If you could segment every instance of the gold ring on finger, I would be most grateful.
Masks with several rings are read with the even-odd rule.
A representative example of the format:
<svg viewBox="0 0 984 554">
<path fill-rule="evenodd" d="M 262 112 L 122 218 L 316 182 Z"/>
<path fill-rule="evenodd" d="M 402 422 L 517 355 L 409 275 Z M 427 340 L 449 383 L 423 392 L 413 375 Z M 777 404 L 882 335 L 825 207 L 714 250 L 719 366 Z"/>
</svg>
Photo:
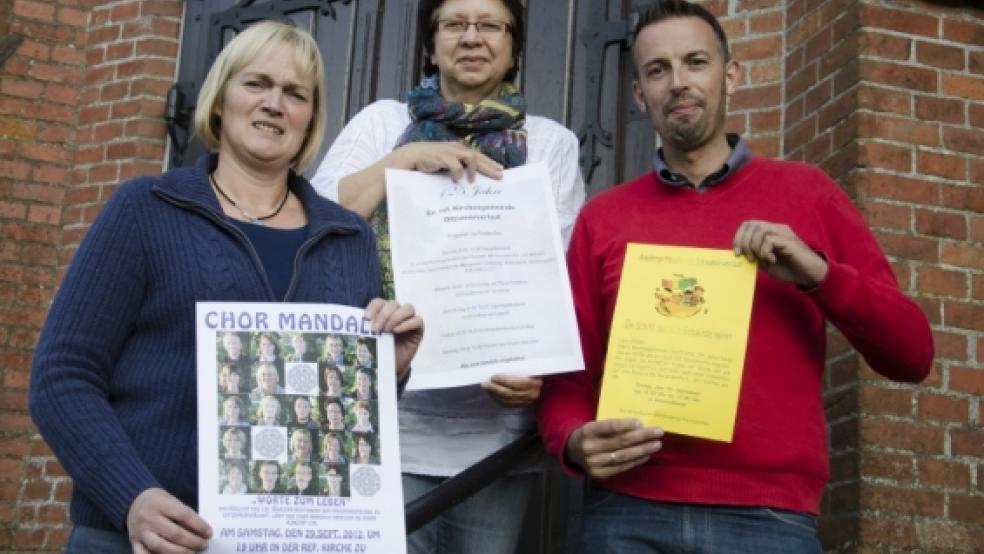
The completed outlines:
<svg viewBox="0 0 984 554">
<path fill-rule="evenodd" d="M 609 465 L 616 465 L 618 462 L 617 456 L 615 451 L 613 451 L 609 453 Z"/>
</svg>

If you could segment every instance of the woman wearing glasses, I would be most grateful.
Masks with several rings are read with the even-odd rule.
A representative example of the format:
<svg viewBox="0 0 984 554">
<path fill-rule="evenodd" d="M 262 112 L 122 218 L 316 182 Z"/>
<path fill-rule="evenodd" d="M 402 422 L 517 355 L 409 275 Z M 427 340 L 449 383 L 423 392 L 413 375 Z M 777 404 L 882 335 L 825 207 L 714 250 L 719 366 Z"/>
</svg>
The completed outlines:
<svg viewBox="0 0 984 554">
<path fill-rule="evenodd" d="M 466 175 L 471 181 L 477 172 L 498 179 L 504 169 L 540 161 L 548 163 L 562 233 L 566 242 L 574 219 L 584 199 L 584 185 L 578 170 L 578 142 L 571 132 L 551 120 L 526 114 L 526 102 L 514 83 L 525 40 L 522 2 L 518 0 L 421 0 L 417 28 L 424 51 L 422 83 L 407 94 L 407 104 L 385 99 L 371 104 L 354 117 L 338 136 L 312 180 L 316 190 L 371 220 L 378 235 L 386 233 L 384 169 L 397 168 L 433 173 L 446 171 L 456 180 Z M 539 397 L 540 379 L 500 375 L 480 386 L 406 393 L 400 401 L 400 437 L 406 499 L 411 500 L 471 465 L 534 425 L 531 404 Z M 536 468 L 503 479 L 450 510 L 408 538 L 410 552 L 500 553 L 514 551 Z M 393 279 L 387 263 L 384 259 L 384 279 Z M 392 294 L 392 283 L 384 283 L 384 291 Z"/>
</svg>

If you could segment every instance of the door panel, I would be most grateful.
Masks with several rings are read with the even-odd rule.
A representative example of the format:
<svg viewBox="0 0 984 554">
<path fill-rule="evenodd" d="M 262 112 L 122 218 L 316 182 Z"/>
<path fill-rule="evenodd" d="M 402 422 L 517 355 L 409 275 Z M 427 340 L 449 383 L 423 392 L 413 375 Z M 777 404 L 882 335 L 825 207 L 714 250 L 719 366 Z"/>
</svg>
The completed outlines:
<svg viewBox="0 0 984 554">
<path fill-rule="evenodd" d="M 582 143 L 582 169 L 587 179 L 590 195 L 648 170 L 654 138 L 646 117 L 635 109 L 631 94 L 631 60 L 627 48 L 628 16 L 639 0 L 527 0 L 527 43 L 518 83 L 527 97 L 530 113 L 549 117 L 573 129 Z M 300 26 L 310 29 L 317 39 L 326 63 L 328 116 L 324 152 L 352 114 L 378 98 L 402 99 L 419 78 L 421 46 L 416 42 L 416 0 L 270 0 L 264 1 L 188 0 L 177 88 L 183 95 L 183 103 L 174 107 L 176 121 L 190 118 L 201 82 L 216 53 L 212 37 L 221 34 L 223 45 L 245 24 L 260 17 L 286 16 Z M 173 123 L 170 165 L 191 165 L 203 149 L 197 142 L 181 148 L 188 131 Z"/>
</svg>

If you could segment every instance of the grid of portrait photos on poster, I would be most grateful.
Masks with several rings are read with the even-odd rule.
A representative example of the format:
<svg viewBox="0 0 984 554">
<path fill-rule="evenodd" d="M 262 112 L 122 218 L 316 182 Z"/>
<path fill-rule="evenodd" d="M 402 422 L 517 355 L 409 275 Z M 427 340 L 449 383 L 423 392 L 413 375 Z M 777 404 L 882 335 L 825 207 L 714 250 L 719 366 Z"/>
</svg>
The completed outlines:
<svg viewBox="0 0 984 554">
<path fill-rule="evenodd" d="M 219 399 L 219 485 L 221 494 L 275 494 L 350 497 L 349 476 L 354 466 L 380 463 L 380 443 L 378 433 L 376 338 L 345 334 L 247 332 L 218 332 L 217 337 L 217 380 Z"/>
</svg>

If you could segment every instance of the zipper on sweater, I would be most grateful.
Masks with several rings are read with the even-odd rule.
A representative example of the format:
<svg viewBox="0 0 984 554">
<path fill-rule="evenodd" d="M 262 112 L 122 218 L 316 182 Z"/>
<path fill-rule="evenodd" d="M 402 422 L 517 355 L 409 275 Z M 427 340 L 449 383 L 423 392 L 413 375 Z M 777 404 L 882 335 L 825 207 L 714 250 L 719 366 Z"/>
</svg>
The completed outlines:
<svg viewBox="0 0 984 554">
<path fill-rule="evenodd" d="M 282 300 L 276 299 L 269 282 L 267 274 L 255 249 L 244 232 L 227 222 L 221 217 L 217 216 L 215 212 L 197 203 L 180 200 L 171 196 L 164 192 L 157 191 L 158 195 L 171 204 L 200 214 L 220 226 L 232 232 L 247 247 L 254 265 L 258 268 L 269 297 L 276 301 L 286 302 L 295 290 L 301 259 L 311 247 L 331 232 L 342 231 L 346 230 L 335 227 L 326 227 L 308 239 L 299 247 L 294 260 L 294 266 L 287 292 Z"/>
<path fill-rule="evenodd" d="M 329 233 L 338 229 L 331 227 L 323 229 L 303 243 L 298 249 L 295 255 L 293 266 L 293 270 L 288 288 L 283 301 L 286 302 L 292 295 L 296 287 L 301 260 L 302 258 L 313 245 L 325 237 Z"/>
</svg>

